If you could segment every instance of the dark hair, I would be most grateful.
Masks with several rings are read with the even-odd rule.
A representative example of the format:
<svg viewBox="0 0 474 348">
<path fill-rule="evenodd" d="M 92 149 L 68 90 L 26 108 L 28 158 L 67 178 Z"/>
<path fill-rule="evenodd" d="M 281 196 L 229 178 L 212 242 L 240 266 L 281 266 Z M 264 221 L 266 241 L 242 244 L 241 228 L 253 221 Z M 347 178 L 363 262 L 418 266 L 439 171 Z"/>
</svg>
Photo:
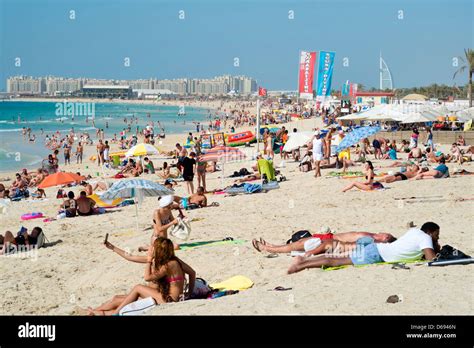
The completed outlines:
<svg viewBox="0 0 474 348">
<path fill-rule="evenodd" d="M 69 191 L 68 193 L 68 197 L 69 199 L 73 199 L 75 196 L 73 191 Z"/>
<path fill-rule="evenodd" d="M 144 161 L 148 161 L 149 160 L 147 156 L 146 158 L 145 156 Z"/>
<path fill-rule="evenodd" d="M 168 163 L 166 162 L 164 162 L 163 165 L 163 169 L 166 169 L 168 167 Z"/>
<path fill-rule="evenodd" d="M 196 155 L 196 153 L 194 152 L 190 152 L 190 154 L 188 154 L 192 157 L 195 157 Z"/>
<path fill-rule="evenodd" d="M 370 169 L 373 170 L 374 170 L 374 167 L 371 161 L 366 161 L 366 164 L 368 164 Z"/>
<path fill-rule="evenodd" d="M 178 143 L 176 143 L 176 147 L 180 146 L 180 144 Z"/>
<path fill-rule="evenodd" d="M 32 232 L 36 230 L 38 233 L 38 234 L 42 233 L 42 228 L 37 226 L 38 227 L 34 227 L 32 230 Z"/>
<path fill-rule="evenodd" d="M 80 196 L 86 196 L 87 195 L 85 191 L 81 191 L 80 194 Z"/>
<path fill-rule="evenodd" d="M 427 147 L 425 151 L 428 153 L 431 152 L 431 148 L 429 147 Z"/>
<path fill-rule="evenodd" d="M 443 156 L 441 159 L 440 157 L 439 163 L 445 164 L 443 163 L 445 163 L 445 159 Z"/>
<path fill-rule="evenodd" d="M 421 226 L 421 230 L 426 233 L 429 234 L 436 231 L 440 230 L 440 226 L 437 224 L 433 222 L 426 222 Z"/>
</svg>

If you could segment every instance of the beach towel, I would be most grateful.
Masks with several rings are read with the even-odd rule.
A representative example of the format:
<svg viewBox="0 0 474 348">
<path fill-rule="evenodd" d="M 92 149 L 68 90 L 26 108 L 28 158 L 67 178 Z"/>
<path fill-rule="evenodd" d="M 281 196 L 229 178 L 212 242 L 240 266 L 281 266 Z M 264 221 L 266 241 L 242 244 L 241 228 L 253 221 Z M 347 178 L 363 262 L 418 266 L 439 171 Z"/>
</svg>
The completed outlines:
<svg viewBox="0 0 474 348">
<path fill-rule="evenodd" d="M 228 194 L 240 194 L 247 193 L 246 189 L 245 188 L 245 184 L 240 184 L 242 185 L 235 185 L 231 187 L 225 189 L 224 192 Z M 274 181 L 261 185 L 261 189 L 264 190 L 270 190 L 279 188 L 279 186 L 278 182 Z"/>
<path fill-rule="evenodd" d="M 239 245 L 243 244 L 247 242 L 246 240 L 242 240 L 236 239 L 238 240 L 229 239 L 231 240 L 224 240 L 208 241 L 194 242 L 190 243 L 180 244 L 180 249 L 178 250 L 187 250 L 194 249 L 200 247 L 210 246 L 229 245 Z"/>
<path fill-rule="evenodd" d="M 245 290 L 251 288 L 254 284 L 250 279 L 244 276 L 240 275 L 238 275 L 219 283 L 211 284 L 211 288 L 221 290 Z"/>
<path fill-rule="evenodd" d="M 257 165 L 258 171 L 262 176 L 262 178 L 265 174 L 268 181 L 274 181 L 275 179 L 275 171 L 273 165 L 273 163 L 265 159 L 260 159 L 257 161 Z"/>
<path fill-rule="evenodd" d="M 404 261 L 388 262 L 382 262 L 370 264 L 356 265 L 346 265 L 331 267 L 322 267 L 321 269 L 325 271 L 329 271 L 341 269 L 353 266 L 359 268 L 374 265 L 385 265 L 396 264 L 417 263 L 421 262 L 425 263 L 426 262 L 420 259 L 419 259 L 417 260 L 408 260 Z"/>
</svg>

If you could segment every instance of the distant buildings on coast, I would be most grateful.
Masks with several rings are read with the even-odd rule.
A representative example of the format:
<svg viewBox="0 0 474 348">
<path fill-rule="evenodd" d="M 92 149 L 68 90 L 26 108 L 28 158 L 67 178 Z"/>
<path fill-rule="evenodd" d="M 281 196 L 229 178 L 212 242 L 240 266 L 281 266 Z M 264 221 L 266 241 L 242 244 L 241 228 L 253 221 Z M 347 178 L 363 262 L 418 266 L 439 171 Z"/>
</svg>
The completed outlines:
<svg viewBox="0 0 474 348">
<path fill-rule="evenodd" d="M 8 94 L 19 96 L 50 96 L 61 97 L 68 96 L 102 98 L 121 98 L 125 99 L 138 98 L 155 98 L 161 95 L 172 96 L 200 95 L 205 96 L 220 96 L 228 94 L 249 95 L 257 91 L 257 81 L 251 77 L 223 75 L 208 79 L 170 79 L 164 80 L 152 79 L 124 80 L 77 78 L 67 78 L 50 76 L 44 77 L 18 76 L 9 77 L 6 82 Z"/>
</svg>

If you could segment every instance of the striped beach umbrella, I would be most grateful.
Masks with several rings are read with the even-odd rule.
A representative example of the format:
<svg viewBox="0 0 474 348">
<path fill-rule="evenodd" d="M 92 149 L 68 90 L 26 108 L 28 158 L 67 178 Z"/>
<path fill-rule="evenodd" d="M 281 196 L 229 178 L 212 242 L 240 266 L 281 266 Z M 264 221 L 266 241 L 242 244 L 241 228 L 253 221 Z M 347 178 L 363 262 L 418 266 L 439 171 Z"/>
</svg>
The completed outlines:
<svg viewBox="0 0 474 348">
<path fill-rule="evenodd" d="M 241 150 L 233 147 L 222 146 L 218 146 L 213 148 L 209 150 L 204 154 L 199 157 L 199 161 L 206 162 L 225 162 L 243 160 L 247 157 Z"/>
<path fill-rule="evenodd" d="M 138 223 L 138 205 L 144 197 L 162 196 L 175 194 L 174 192 L 162 185 L 149 180 L 141 179 L 132 179 L 128 180 L 123 180 L 115 182 L 109 189 L 100 196 L 101 201 L 113 200 L 120 198 L 135 198 L 136 204 L 135 203 L 136 217 L 136 227 L 138 232 L 139 228 Z"/>
<path fill-rule="evenodd" d="M 103 200 L 112 200 L 118 198 L 150 197 L 155 196 L 159 196 L 170 195 L 174 194 L 174 192 L 162 185 L 149 180 L 141 179 L 131 179 L 129 180 L 121 180 L 116 182 L 105 192 L 99 197 Z"/>
<path fill-rule="evenodd" d="M 381 126 L 374 126 L 372 127 L 361 127 L 355 129 L 349 133 L 347 133 L 343 139 L 336 148 L 336 152 L 340 152 L 347 148 L 356 144 L 361 140 L 375 134 L 381 130 Z"/>
</svg>

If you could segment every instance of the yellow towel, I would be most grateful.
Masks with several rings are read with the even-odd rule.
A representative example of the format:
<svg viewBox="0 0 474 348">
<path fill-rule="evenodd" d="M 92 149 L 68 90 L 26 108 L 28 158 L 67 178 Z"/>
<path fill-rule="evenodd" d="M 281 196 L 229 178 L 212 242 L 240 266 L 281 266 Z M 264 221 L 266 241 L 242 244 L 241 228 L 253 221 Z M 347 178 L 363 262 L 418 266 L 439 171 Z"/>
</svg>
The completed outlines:
<svg viewBox="0 0 474 348">
<path fill-rule="evenodd" d="M 209 285 L 214 289 L 225 290 L 245 290 L 252 287 L 254 283 L 248 278 L 244 276 L 240 275 L 239 275 L 228 279 L 222 282 Z"/>
</svg>

